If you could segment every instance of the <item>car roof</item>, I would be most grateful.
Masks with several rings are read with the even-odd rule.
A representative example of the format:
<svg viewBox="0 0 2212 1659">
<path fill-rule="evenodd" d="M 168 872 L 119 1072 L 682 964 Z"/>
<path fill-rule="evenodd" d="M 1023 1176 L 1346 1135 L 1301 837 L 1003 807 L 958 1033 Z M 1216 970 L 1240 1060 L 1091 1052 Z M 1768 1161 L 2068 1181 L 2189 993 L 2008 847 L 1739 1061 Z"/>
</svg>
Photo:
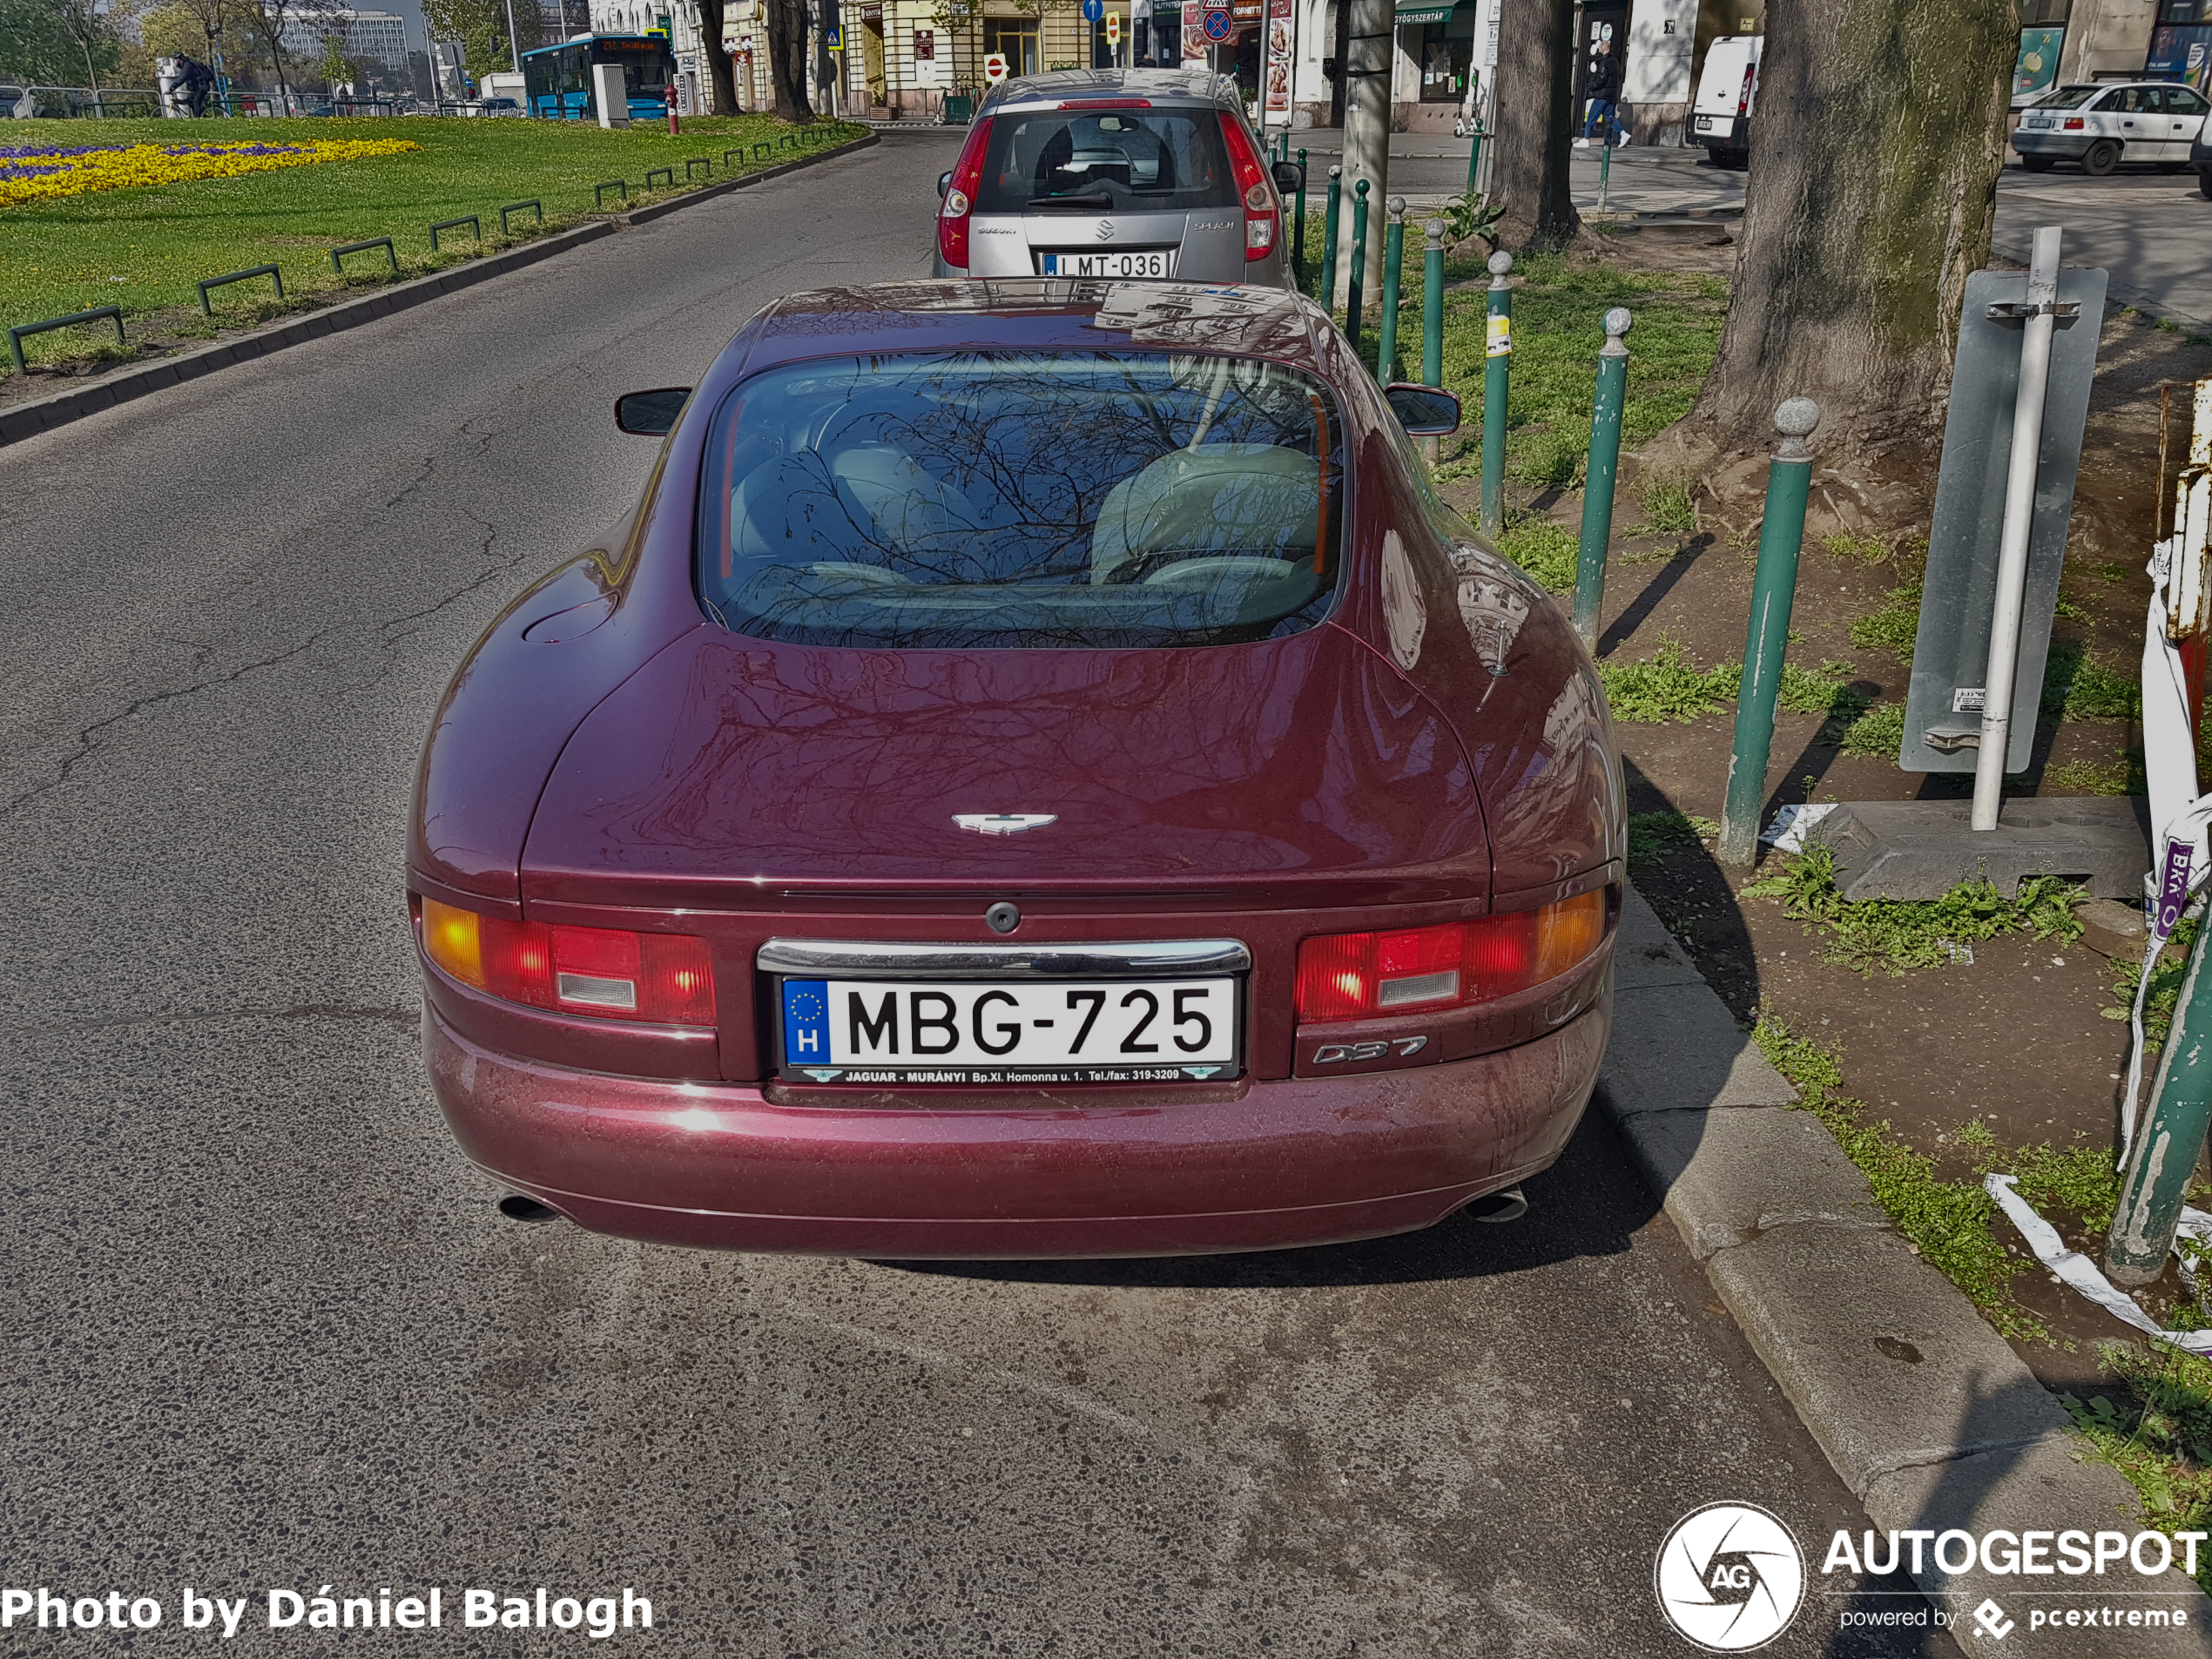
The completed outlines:
<svg viewBox="0 0 2212 1659">
<path fill-rule="evenodd" d="M 1055 107 L 1062 104 L 1140 97 L 1164 104 L 1199 104 L 1212 107 L 1242 108 L 1242 96 L 1233 79 L 1204 68 L 1100 69 L 1059 71 L 1005 81 L 986 96 L 978 115 L 1011 108 Z"/>
<path fill-rule="evenodd" d="M 1323 365 L 1324 314 L 1309 300 L 1284 288 L 1260 285 L 1146 282 L 1017 277 L 984 280 L 920 280 L 805 291 L 785 295 L 754 318 L 731 344 L 748 373 L 780 362 L 855 353 L 979 349 L 1123 349 L 1196 350 L 1264 357 L 1331 379 Z"/>
</svg>

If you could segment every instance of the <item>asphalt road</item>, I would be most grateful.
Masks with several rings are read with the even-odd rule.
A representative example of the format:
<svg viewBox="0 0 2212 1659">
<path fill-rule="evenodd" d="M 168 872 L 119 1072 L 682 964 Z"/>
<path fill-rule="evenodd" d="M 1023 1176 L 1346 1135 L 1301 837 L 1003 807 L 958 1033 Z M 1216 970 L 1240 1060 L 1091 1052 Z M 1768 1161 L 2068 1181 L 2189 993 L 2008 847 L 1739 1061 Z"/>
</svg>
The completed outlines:
<svg viewBox="0 0 2212 1659">
<path fill-rule="evenodd" d="M 1769 1505 L 1818 1554 L 1831 1527 L 1865 1526 L 1606 1134 L 1588 1126 L 1516 1225 L 1458 1223 L 1394 1243 L 1261 1258 L 978 1271 L 671 1251 L 507 1221 L 448 1140 L 423 1084 L 400 860 L 410 774 L 430 710 L 466 644 L 518 588 L 624 507 L 655 451 L 612 428 L 614 393 L 691 380 L 745 314 L 787 288 L 923 273 L 943 138 L 903 138 L 438 301 L 0 450 L 0 542 L 16 551 L 0 633 L 11 691 L 0 711 L 0 1586 L 158 1598 L 165 1623 L 113 1648 L 144 1654 L 215 1638 L 179 1630 L 181 1590 L 249 1599 L 239 1650 L 332 1638 L 262 1629 L 268 1590 L 443 1595 L 442 1653 L 537 1652 L 572 1634 L 459 1629 L 462 1590 L 650 1596 L 659 1648 L 685 1655 L 1654 1655 L 1689 1651 L 1660 1627 L 1650 1589 L 1658 1541 L 1693 1506 L 1731 1497 Z M 1834 1642 L 1834 1603 L 1817 1596 L 1774 1653 L 1908 1652 L 1903 1640 Z M 0 1651 L 48 1651 L 18 1625 Z"/>
</svg>

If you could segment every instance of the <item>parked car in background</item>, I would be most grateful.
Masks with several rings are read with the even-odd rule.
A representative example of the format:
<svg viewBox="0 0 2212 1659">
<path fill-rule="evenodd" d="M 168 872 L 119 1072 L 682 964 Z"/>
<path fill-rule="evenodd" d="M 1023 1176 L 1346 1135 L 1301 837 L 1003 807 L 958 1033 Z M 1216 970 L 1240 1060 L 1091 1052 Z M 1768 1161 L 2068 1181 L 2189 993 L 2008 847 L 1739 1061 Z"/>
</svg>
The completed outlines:
<svg viewBox="0 0 2212 1659">
<path fill-rule="evenodd" d="M 1737 168 L 1747 166 L 1751 125 L 1757 91 L 1757 69 L 1763 48 L 1763 36 L 1739 36 L 1716 38 L 1710 46 L 1692 108 L 1690 141 L 1704 145 L 1715 165 Z"/>
<path fill-rule="evenodd" d="M 2061 161 L 2077 162 L 2090 175 L 2107 175 L 2124 162 L 2154 165 L 2175 172 L 2187 165 L 2212 105 L 2191 87 L 2168 82 L 2113 83 L 2060 85 L 2024 109 L 2010 142 L 2027 172 L 2047 172 Z"/>
<path fill-rule="evenodd" d="M 1293 162 L 1267 163 L 1234 79 L 1191 69 L 1064 71 L 1004 82 L 984 98 L 954 167 L 941 178 L 935 274 L 953 277 L 1058 276 L 1290 285 L 1283 197 L 1302 188 L 1302 172 Z"/>
<path fill-rule="evenodd" d="M 498 1181 L 590 1229 L 667 1244 L 894 1258 L 1168 1255 L 1343 1241 L 1426 1226 L 1553 1163 L 1584 1111 L 1606 1043 L 1626 853 L 1622 771 L 1596 669 L 1557 606 L 1440 500 L 1412 441 L 1457 427 L 1449 393 L 1375 383 L 1324 311 L 1279 287 L 1012 278 L 894 283 L 783 296 L 745 325 L 698 385 L 624 396 L 617 422 L 664 441 L 641 499 L 594 546 L 518 597 L 469 652 L 439 707 L 420 764 L 407 866 L 433 1090 L 463 1150 Z"/>
</svg>

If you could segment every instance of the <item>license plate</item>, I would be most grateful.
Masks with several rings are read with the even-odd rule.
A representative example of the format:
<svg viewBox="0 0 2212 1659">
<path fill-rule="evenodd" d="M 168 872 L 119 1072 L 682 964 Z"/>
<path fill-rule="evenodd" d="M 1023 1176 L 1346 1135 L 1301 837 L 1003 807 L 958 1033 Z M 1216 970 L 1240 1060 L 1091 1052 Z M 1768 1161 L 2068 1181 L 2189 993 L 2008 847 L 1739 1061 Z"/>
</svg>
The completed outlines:
<svg viewBox="0 0 2212 1659">
<path fill-rule="evenodd" d="M 1171 249 L 1160 251 L 1070 253 L 1048 253 L 1043 255 L 1043 273 L 1049 276 L 1099 277 L 1129 279 L 1170 279 L 1175 273 L 1176 254 Z"/>
<path fill-rule="evenodd" d="M 1696 118 L 1696 131 L 1702 132 L 1709 132 L 1714 129 L 1715 118 L 1708 116 L 1700 116 Z"/>
<path fill-rule="evenodd" d="M 2051 130 L 2055 123 L 2049 118 L 2029 118 L 2024 119 L 2022 123 L 2023 127 L 2033 130 Z"/>
<path fill-rule="evenodd" d="M 1032 1085 L 1219 1080 L 1239 1074 L 1239 980 L 1229 977 L 1127 981 L 907 981 L 786 978 L 779 981 L 781 1034 L 779 1075 L 793 1082 L 846 1084 L 961 1083 Z"/>
</svg>

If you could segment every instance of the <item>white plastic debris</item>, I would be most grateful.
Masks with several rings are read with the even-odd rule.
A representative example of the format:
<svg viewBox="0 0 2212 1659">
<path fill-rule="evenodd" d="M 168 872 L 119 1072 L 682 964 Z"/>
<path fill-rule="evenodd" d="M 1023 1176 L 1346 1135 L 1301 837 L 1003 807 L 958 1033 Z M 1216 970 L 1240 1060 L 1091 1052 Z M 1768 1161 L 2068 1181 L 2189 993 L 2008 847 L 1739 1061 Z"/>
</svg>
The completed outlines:
<svg viewBox="0 0 2212 1659">
<path fill-rule="evenodd" d="M 2192 1352 L 2212 1356 L 2212 1331 L 2172 1332 L 2163 1328 L 2130 1298 L 2113 1285 L 2091 1260 L 2066 1245 L 2060 1234 L 2016 1191 L 2016 1177 L 1994 1172 L 1985 1177 L 1985 1188 L 2013 1223 L 2040 1263 L 2055 1277 L 2131 1326 Z M 2204 1229 L 2212 1229 L 2212 1214 L 2184 1209 L 2182 1225 L 2202 1238 Z"/>
<path fill-rule="evenodd" d="M 1807 835 L 1811 829 L 1834 809 L 1834 803 L 1809 804 L 1786 805 L 1778 808 L 1772 821 L 1761 834 L 1760 841 L 1772 846 L 1779 852 L 1801 853 L 1804 851 Z"/>
</svg>

